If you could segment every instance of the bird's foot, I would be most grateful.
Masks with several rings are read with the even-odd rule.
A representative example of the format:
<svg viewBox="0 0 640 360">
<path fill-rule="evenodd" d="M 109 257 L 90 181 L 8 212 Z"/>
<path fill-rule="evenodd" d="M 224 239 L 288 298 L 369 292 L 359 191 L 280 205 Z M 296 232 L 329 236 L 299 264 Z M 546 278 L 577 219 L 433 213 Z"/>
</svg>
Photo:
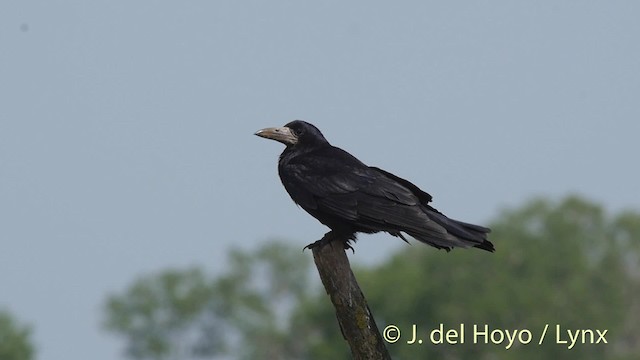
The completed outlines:
<svg viewBox="0 0 640 360">
<path fill-rule="evenodd" d="M 345 250 L 351 250 L 354 254 L 355 252 L 354 248 L 350 244 L 351 238 L 344 239 L 346 240 L 341 239 L 337 236 L 331 232 L 329 232 L 323 236 L 323 238 L 310 244 L 306 245 L 303 249 L 303 251 L 307 249 L 312 250 L 315 248 L 320 248 L 328 244 L 332 246 L 335 241 L 341 241 Z"/>
<path fill-rule="evenodd" d="M 303 248 L 303 251 L 307 249 L 312 250 L 315 248 L 320 248 L 330 243 L 332 241 L 328 241 L 324 238 L 307 245 Z"/>
<path fill-rule="evenodd" d="M 350 245 L 350 241 L 348 240 L 344 242 L 344 250 L 351 250 L 354 255 L 355 253 L 355 249 Z"/>
</svg>

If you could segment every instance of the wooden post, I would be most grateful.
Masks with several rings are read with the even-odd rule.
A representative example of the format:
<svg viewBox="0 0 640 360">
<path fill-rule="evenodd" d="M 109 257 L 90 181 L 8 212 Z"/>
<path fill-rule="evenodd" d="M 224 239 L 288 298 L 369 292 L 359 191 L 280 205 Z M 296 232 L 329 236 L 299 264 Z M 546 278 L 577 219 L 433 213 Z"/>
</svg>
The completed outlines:
<svg viewBox="0 0 640 360">
<path fill-rule="evenodd" d="M 322 282 L 335 308 L 337 317 L 343 336 L 350 346 L 353 358 L 357 360 L 384 360 L 391 359 L 362 292 L 351 269 L 345 250 L 340 242 L 336 242 L 312 248 L 313 257 Z"/>
</svg>

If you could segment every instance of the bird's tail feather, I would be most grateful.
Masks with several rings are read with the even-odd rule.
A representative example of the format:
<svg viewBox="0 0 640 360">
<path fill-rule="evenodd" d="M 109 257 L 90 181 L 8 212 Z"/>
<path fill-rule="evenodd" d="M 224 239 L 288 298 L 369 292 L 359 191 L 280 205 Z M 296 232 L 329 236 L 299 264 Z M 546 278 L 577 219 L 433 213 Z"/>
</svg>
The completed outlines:
<svg viewBox="0 0 640 360">
<path fill-rule="evenodd" d="M 426 237 L 422 234 L 409 234 L 419 240 L 430 244 L 438 248 L 443 248 L 449 250 L 454 247 L 474 247 L 493 252 L 495 251 L 494 245 L 487 239 L 487 235 L 491 230 L 485 227 L 451 219 L 438 212 L 426 211 L 427 214 L 430 219 L 442 227 L 446 231 L 446 235 L 442 238 L 436 239 L 430 236 Z"/>
</svg>

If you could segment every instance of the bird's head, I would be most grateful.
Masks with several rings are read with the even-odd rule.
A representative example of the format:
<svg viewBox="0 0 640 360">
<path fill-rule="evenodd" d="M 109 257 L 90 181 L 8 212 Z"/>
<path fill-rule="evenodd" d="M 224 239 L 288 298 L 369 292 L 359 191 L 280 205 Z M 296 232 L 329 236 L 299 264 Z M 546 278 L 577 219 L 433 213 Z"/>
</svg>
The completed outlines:
<svg viewBox="0 0 640 360">
<path fill-rule="evenodd" d="M 288 147 L 305 146 L 310 146 L 328 143 L 318 128 L 307 122 L 300 120 L 295 120 L 281 127 L 265 128 L 256 132 L 255 135 L 265 138 L 275 140 L 284 144 Z"/>
</svg>

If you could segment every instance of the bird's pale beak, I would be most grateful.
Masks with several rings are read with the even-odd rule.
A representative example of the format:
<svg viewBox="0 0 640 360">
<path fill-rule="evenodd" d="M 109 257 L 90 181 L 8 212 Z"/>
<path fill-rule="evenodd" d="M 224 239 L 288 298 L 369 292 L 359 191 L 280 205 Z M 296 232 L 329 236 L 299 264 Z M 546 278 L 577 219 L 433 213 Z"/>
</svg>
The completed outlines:
<svg viewBox="0 0 640 360">
<path fill-rule="evenodd" d="M 262 129 L 256 132 L 255 135 L 265 138 L 275 140 L 282 143 L 286 145 L 295 145 L 298 140 L 297 136 L 293 133 L 291 129 L 287 127 L 274 127 L 272 128 L 268 128 Z"/>
</svg>

